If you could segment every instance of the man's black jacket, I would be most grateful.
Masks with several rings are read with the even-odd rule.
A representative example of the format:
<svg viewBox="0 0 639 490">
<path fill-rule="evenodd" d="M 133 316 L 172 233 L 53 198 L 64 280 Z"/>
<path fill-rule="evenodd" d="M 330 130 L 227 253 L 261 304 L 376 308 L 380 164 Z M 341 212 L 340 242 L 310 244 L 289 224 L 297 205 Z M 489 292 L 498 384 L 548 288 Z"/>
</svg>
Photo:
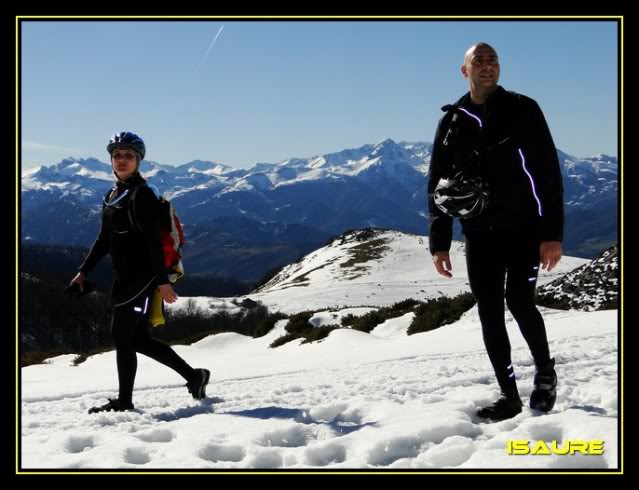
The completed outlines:
<svg viewBox="0 0 639 490">
<path fill-rule="evenodd" d="M 463 232 L 494 230 L 530 231 L 538 230 L 541 241 L 561 241 L 563 237 L 563 185 L 557 153 L 548 127 L 540 107 L 532 98 L 499 88 L 481 105 L 472 104 L 469 92 L 455 103 L 442 108 L 446 113 L 438 124 L 432 151 L 428 184 L 430 225 L 429 240 L 431 253 L 449 250 L 452 238 L 452 218 L 444 213 L 434 204 L 433 193 L 441 177 L 450 178 L 462 170 L 470 175 L 479 174 L 489 187 L 489 205 L 479 216 L 460 220 Z"/>
</svg>

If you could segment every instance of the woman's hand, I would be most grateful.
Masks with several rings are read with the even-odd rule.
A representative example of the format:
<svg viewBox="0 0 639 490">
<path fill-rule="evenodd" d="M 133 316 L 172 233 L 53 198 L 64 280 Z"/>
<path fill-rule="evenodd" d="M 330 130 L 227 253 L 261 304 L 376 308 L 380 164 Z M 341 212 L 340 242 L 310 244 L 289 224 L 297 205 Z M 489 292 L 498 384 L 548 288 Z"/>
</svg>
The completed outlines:
<svg viewBox="0 0 639 490">
<path fill-rule="evenodd" d="M 78 284 L 79 286 L 80 291 L 83 292 L 84 290 L 84 286 L 86 275 L 82 272 L 78 272 L 78 274 L 71 280 L 70 285 L 71 286 L 74 284 Z"/>
<path fill-rule="evenodd" d="M 159 290 L 161 295 L 163 299 L 166 303 L 171 304 L 175 302 L 178 298 L 177 294 L 172 287 L 171 284 L 164 284 L 159 286 Z"/>
</svg>

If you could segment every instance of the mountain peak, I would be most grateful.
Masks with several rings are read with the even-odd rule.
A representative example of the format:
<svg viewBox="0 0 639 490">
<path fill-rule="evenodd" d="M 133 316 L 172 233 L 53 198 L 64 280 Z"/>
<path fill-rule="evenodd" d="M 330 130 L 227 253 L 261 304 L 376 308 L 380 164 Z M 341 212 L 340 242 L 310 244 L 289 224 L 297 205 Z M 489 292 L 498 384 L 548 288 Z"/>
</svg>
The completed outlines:
<svg viewBox="0 0 639 490">
<path fill-rule="evenodd" d="M 589 160 L 597 162 L 616 162 L 616 157 L 605 154 L 598 154 L 594 156 L 593 156 L 588 159 Z"/>
<path fill-rule="evenodd" d="M 67 166 L 74 163 L 77 163 L 78 159 L 71 156 L 61 159 L 63 160 L 57 165 L 63 166 Z"/>
<path fill-rule="evenodd" d="M 200 172 L 215 175 L 220 175 L 233 169 L 226 165 L 211 161 L 194 160 L 176 167 L 177 170 L 188 172 Z"/>
<path fill-rule="evenodd" d="M 411 155 L 411 152 L 407 152 L 404 148 L 391 139 L 388 138 L 375 145 L 374 150 L 371 155 L 375 157 L 384 157 L 391 160 L 410 159 Z"/>
<path fill-rule="evenodd" d="M 390 138 L 386 138 L 375 145 L 375 148 L 379 148 L 391 146 L 397 146 L 397 144 L 394 140 Z"/>
</svg>

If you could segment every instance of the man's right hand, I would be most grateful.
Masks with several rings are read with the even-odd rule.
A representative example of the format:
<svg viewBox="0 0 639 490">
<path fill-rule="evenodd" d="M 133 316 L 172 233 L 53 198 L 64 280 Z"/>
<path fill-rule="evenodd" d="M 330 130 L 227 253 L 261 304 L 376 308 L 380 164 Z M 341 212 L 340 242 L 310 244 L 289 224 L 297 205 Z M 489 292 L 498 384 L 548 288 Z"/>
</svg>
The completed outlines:
<svg viewBox="0 0 639 490">
<path fill-rule="evenodd" d="M 82 293 L 84 290 L 84 285 L 86 276 L 83 272 L 79 272 L 70 282 L 70 286 L 77 283 Z"/>
<path fill-rule="evenodd" d="M 449 252 L 445 251 L 440 251 L 433 254 L 433 258 L 434 264 L 439 274 L 445 277 L 451 278 L 452 276 L 451 269 L 452 271 L 452 266 L 450 260 Z"/>
</svg>

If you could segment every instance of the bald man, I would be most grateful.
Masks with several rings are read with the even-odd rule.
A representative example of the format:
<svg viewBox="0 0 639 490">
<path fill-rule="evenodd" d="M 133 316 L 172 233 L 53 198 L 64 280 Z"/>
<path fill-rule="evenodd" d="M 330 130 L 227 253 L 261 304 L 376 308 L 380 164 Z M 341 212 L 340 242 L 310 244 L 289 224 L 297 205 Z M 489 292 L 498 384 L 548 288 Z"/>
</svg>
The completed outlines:
<svg viewBox="0 0 639 490">
<path fill-rule="evenodd" d="M 533 99 L 504 89 L 499 85 L 500 67 L 497 51 L 487 43 L 478 43 L 467 49 L 460 73 L 468 81 L 469 91 L 455 103 L 441 108 L 445 113 L 437 127 L 431 158 L 428 187 L 430 220 L 429 243 L 436 271 L 446 278 L 452 277 L 452 266 L 449 255 L 454 217 L 459 217 L 466 244 L 466 262 L 471 291 L 477 301 L 484 342 L 500 388 L 500 396 L 495 402 L 478 410 L 478 416 L 496 420 L 512 418 L 521 412 L 523 404 L 518 392 L 505 320 L 504 298 L 530 349 L 536 368 L 533 391 L 528 402 L 532 409 L 548 412 L 555 405 L 557 378 L 549 351 L 544 321 L 533 300 L 539 268 L 552 270 L 561 259 L 563 231 L 563 186 L 557 152 L 541 109 Z M 478 183 L 480 191 L 460 192 L 459 183 L 470 180 Z"/>
</svg>

